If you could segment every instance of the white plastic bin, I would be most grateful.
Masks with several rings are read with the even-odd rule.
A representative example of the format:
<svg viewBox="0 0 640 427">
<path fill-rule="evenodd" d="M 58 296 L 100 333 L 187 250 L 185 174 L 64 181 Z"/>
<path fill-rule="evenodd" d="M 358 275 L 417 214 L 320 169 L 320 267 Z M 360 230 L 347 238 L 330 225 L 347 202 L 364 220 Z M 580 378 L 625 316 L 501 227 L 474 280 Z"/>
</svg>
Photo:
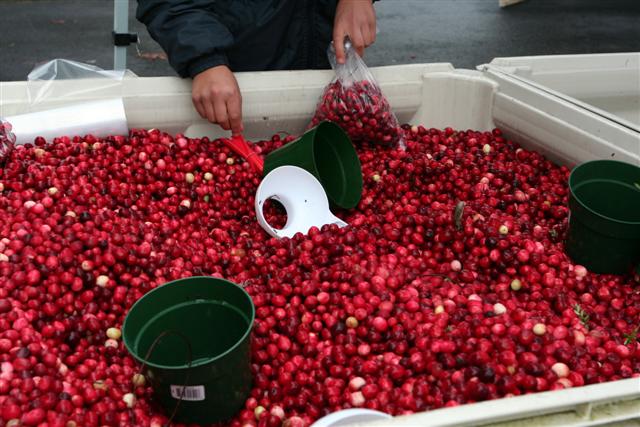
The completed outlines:
<svg viewBox="0 0 640 427">
<path fill-rule="evenodd" d="M 531 394 L 435 410 L 407 416 L 397 417 L 387 421 L 353 425 L 353 427 L 361 426 L 374 427 L 479 427 L 483 426 L 506 427 L 561 427 L 614 426 L 625 427 L 640 426 L 640 377 L 606 383 L 586 386 L 563 390 Z"/>
<path fill-rule="evenodd" d="M 492 69 L 483 72 L 455 69 L 449 64 L 414 64 L 374 68 L 373 71 L 401 122 L 419 123 L 427 126 L 487 130 L 497 126 L 503 128 L 507 135 L 527 147 L 541 151 L 555 161 L 570 165 L 598 158 L 612 158 L 640 165 L 640 133 L 543 91 L 534 88 L 514 77 Z M 309 121 L 323 88 L 333 77 L 332 71 L 282 71 L 272 72 L 238 73 L 238 80 L 242 90 L 246 137 L 251 138 L 265 137 L 279 131 L 299 133 Z M 149 78 L 128 77 L 123 80 L 123 98 L 129 126 L 145 128 L 159 127 L 172 132 L 185 132 L 189 135 L 222 136 L 220 129 L 203 121 L 192 106 L 189 81 L 171 77 Z M 0 82 L 0 117 L 28 112 L 28 92 L 26 82 Z M 52 107 L 74 102 L 110 98 L 115 94 L 86 95 L 78 85 L 92 86 L 91 80 L 56 82 L 62 92 L 68 84 L 79 95 L 63 100 L 50 99 L 44 102 Z"/>
<path fill-rule="evenodd" d="M 486 65 L 478 66 L 484 76 L 498 84 L 500 88 L 494 107 L 494 116 L 498 125 L 505 127 L 508 132 L 522 135 L 525 139 L 529 133 L 539 134 L 546 130 L 556 129 L 549 133 L 542 151 L 555 159 L 562 158 L 566 141 L 582 141 L 574 145 L 574 161 L 583 160 L 593 152 L 599 158 L 608 158 L 627 161 L 640 155 L 640 68 L 640 53 L 612 54 L 499 58 Z M 542 114 L 529 115 L 515 110 L 532 109 Z M 627 154 L 622 157 L 610 148 L 615 146 Z"/>
<path fill-rule="evenodd" d="M 372 71 L 401 121 L 439 128 L 450 126 L 459 129 L 490 130 L 496 126 L 502 128 L 507 136 L 527 148 L 541 151 L 557 162 L 570 166 L 593 159 L 612 158 L 640 165 L 640 135 L 637 131 L 529 84 L 510 74 L 488 67 L 480 71 L 455 69 L 449 64 L 415 64 L 375 68 Z M 562 391 L 535 394 L 433 411 L 381 422 L 390 426 L 442 426 L 519 425 L 588 426 L 619 422 L 631 425 L 640 423 L 640 379 L 636 378 Z M 249 139 L 266 138 L 279 131 L 296 134 L 301 132 L 309 122 L 324 87 L 333 77 L 332 71 L 284 71 L 275 72 L 239 73 L 238 79 L 243 95 L 243 107 L 246 135 Z M 220 129 L 203 121 L 192 106 L 190 82 L 177 78 L 132 78 L 124 79 L 123 99 L 129 126 L 136 128 L 159 128 L 172 132 L 185 132 L 190 136 L 222 136 Z M 0 83 L 0 116 L 9 116 L 29 111 L 27 85 L 23 82 Z M 74 85 L 78 96 L 59 101 L 54 98 L 47 101 L 51 107 L 79 101 L 90 101 L 108 98 L 114 94 L 84 95 L 77 85 L 92 85 L 91 80 L 55 82 L 63 92 L 66 85 Z"/>
<path fill-rule="evenodd" d="M 640 52 L 630 53 L 542 56 L 497 58 L 484 67 L 508 74 L 532 86 L 574 103 L 581 107 L 640 132 Z"/>
</svg>

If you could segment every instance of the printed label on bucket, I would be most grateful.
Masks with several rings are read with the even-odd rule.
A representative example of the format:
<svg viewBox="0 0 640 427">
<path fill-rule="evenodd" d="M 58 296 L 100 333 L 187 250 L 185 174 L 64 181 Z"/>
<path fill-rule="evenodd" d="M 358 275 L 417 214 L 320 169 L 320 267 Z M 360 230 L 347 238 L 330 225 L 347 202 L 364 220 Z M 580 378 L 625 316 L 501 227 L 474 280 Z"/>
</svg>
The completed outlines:
<svg viewBox="0 0 640 427">
<path fill-rule="evenodd" d="M 171 396 L 176 399 L 180 400 L 181 398 L 185 401 L 200 401 L 205 400 L 205 387 L 201 385 L 195 386 L 189 386 L 185 387 L 180 385 L 171 385 L 170 388 Z M 184 388 L 184 394 L 182 393 Z"/>
</svg>

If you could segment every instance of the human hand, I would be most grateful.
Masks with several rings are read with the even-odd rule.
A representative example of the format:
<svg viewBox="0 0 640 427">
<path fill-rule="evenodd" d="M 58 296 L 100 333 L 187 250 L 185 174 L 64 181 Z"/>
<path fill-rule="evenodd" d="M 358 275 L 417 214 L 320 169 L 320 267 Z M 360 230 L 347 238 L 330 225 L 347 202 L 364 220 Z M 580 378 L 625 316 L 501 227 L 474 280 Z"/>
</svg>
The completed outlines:
<svg viewBox="0 0 640 427">
<path fill-rule="evenodd" d="M 242 100 L 240 90 L 234 75 L 227 66 L 223 65 L 210 68 L 196 75 L 193 80 L 192 91 L 192 99 L 195 107 L 201 117 L 219 125 L 225 130 L 231 130 L 233 135 L 239 134 L 243 131 L 242 118 Z"/>
<path fill-rule="evenodd" d="M 343 64 L 346 59 L 344 44 L 345 36 L 349 36 L 353 46 L 361 57 L 364 55 L 364 49 L 375 42 L 376 34 L 376 18 L 374 6 L 371 0 L 339 0 L 334 21 L 333 42 L 336 53 L 337 62 Z"/>
</svg>

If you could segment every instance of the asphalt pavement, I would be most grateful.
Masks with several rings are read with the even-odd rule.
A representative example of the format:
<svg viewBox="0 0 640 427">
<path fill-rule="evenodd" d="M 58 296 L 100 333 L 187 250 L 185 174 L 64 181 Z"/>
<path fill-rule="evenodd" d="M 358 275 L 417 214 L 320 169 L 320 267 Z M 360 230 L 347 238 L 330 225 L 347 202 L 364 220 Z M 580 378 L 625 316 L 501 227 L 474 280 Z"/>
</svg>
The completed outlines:
<svg viewBox="0 0 640 427">
<path fill-rule="evenodd" d="M 498 0 L 382 0 L 376 4 L 380 32 L 376 44 L 367 51 L 365 59 L 370 66 L 408 63 L 449 62 L 460 68 L 471 68 L 490 61 L 493 57 L 640 51 L 640 0 L 530 0 L 504 9 L 498 8 Z M 113 49 L 111 35 L 113 27 L 113 0 L 0 0 L 0 81 L 24 80 L 29 72 L 36 64 L 55 58 L 63 58 L 93 64 L 106 69 L 113 68 Z M 129 48 L 128 67 L 139 76 L 154 76 L 175 75 L 159 46 L 151 39 L 143 26 L 135 20 L 136 1 L 131 0 L 131 30 L 139 34 L 140 44 Z"/>
</svg>

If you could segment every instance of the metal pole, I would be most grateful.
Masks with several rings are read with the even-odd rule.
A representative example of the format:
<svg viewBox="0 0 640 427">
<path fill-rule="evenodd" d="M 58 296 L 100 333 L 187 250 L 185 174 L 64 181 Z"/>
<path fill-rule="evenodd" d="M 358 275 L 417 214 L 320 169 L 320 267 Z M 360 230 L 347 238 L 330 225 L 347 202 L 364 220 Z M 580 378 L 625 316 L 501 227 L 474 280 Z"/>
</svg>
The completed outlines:
<svg viewBox="0 0 640 427">
<path fill-rule="evenodd" d="M 120 34 L 129 32 L 129 0 L 114 0 L 114 32 Z M 114 70 L 126 70 L 127 54 L 127 46 L 114 46 Z"/>
</svg>

